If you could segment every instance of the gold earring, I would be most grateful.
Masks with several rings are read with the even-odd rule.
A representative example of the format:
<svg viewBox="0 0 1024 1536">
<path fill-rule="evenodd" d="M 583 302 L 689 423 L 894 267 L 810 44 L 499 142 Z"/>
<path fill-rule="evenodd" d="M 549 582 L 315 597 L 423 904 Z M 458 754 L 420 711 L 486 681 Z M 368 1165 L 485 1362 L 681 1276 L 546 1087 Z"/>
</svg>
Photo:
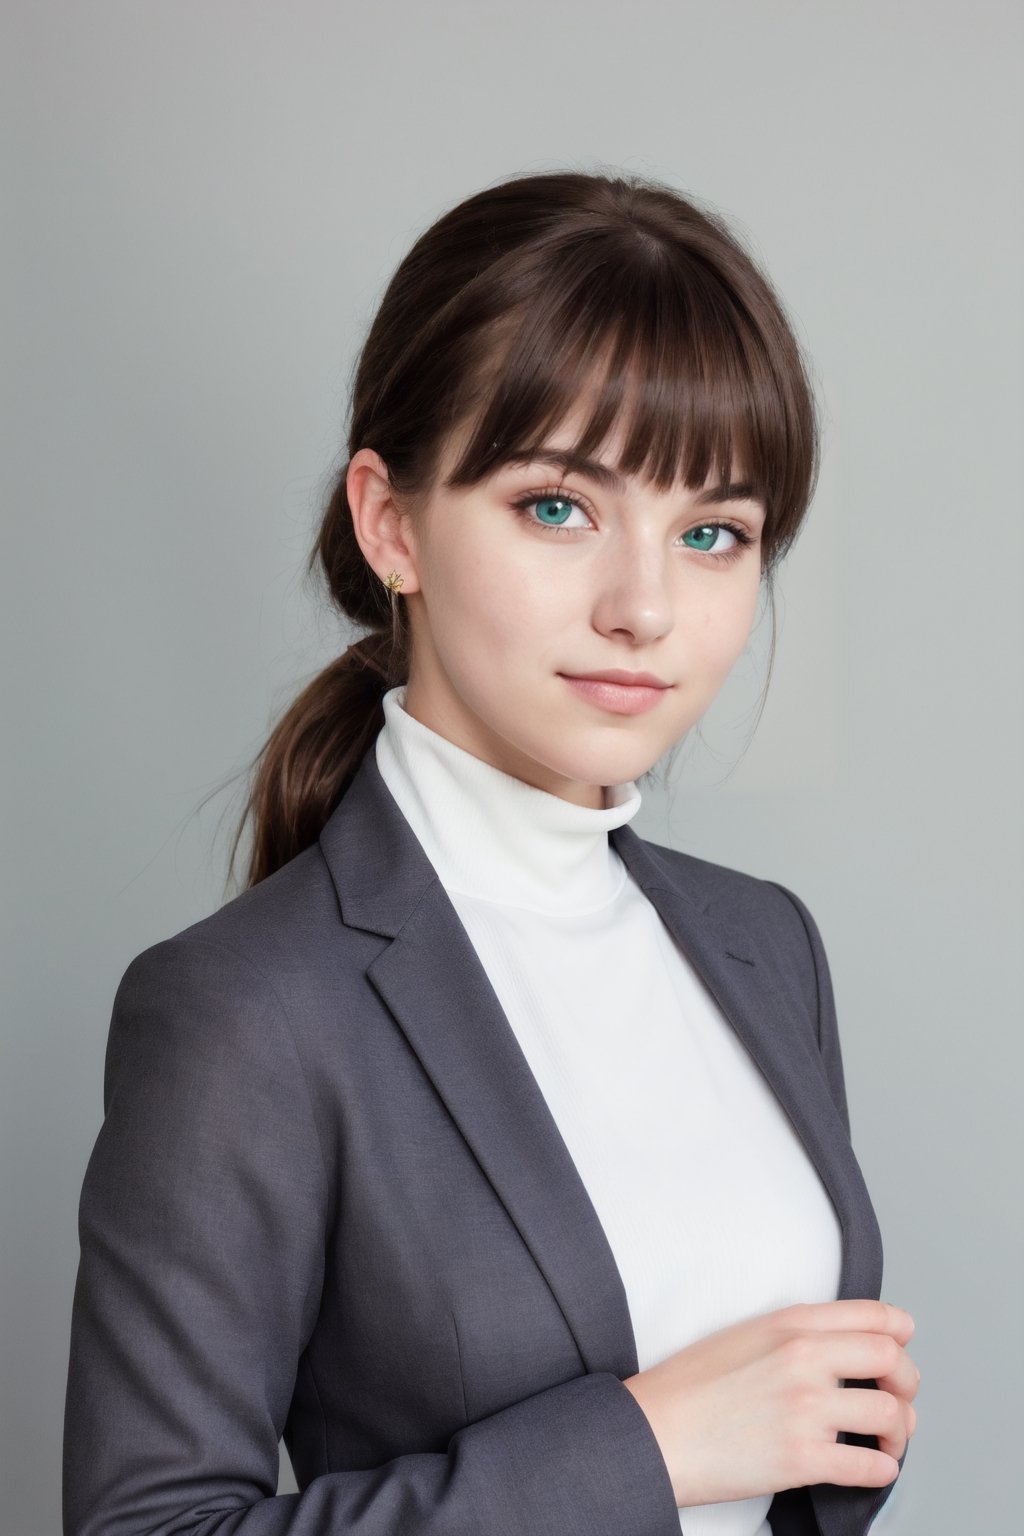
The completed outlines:
<svg viewBox="0 0 1024 1536">
<path fill-rule="evenodd" d="M 387 578 L 382 578 L 385 586 L 389 591 L 393 595 L 398 593 L 402 585 L 404 578 L 401 574 L 394 570 L 388 573 Z"/>
</svg>

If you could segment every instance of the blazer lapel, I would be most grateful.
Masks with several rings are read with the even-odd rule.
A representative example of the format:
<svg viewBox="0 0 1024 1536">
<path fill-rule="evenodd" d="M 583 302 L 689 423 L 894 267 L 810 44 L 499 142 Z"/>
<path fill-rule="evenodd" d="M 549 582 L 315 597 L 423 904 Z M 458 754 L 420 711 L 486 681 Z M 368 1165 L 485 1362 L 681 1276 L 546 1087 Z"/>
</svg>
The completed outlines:
<svg viewBox="0 0 1024 1536">
<path fill-rule="evenodd" d="M 607 1239 L 584 1185 L 507 1018 L 452 903 L 379 772 L 371 748 L 319 839 L 336 887 L 344 922 L 393 939 L 368 966 L 367 976 L 398 1023 L 546 1279 L 589 1372 L 612 1371 L 621 1379 L 638 1371 L 635 1342 L 624 1288 Z"/>
<path fill-rule="evenodd" d="M 372 747 L 319 838 L 347 924 L 392 939 L 366 968 L 368 978 L 397 1022 L 527 1246 L 556 1298 L 588 1372 L 611 1371 L 621 1379 L 638 1371 L 635 1339 L 622 1280 L 599 1218 L 510 1024 L 448 895 L 378 771 Z M 749 935 L 740 934 L 669 875 L 640 838 L 625 825 L 610 833 L 617 851 L 717 1000 L 789 1114 L 839 1213 L 844 1232 L 842 1295 L 872 1293 L 855 1272 L 846 1233 L 851 1215 L 851 1191 L 860 1176 L 819 1066 L 770 982 Z"/>
<path fill-rule="evenodd" d="M 838 1298 L 878 1296 L 881 1279 L 881 1250 L 873 1208 L 848 1136 L 830 1092 L 820 1055 L 808 1035 L 806 1022 L 794 1016 L 795 995 L 784 990 L 759 949 L 754 933 L 739 928 L 722 905 L 709 901 L 696 878 L 670 869 L 657 851 L 626 825 L 610 832 L 614 847 L 737 1033 L 789 1117 L 834 1206 L 842 1229 L 842 1256 Z M 851 1232 L 859 1234 L 857 1243 L 850 1242 Z"/>
</svg>

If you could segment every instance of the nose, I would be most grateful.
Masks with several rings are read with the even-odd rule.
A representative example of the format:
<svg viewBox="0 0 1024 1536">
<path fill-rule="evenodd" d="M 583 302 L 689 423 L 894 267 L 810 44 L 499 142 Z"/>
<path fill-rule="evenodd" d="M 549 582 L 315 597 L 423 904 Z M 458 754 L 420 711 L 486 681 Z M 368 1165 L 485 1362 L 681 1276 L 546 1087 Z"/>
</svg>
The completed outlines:
<svg viewBox="0 0 1024 1536">
<path fill-rule="evenodd" d="M 622 636 L 638 645 L 651 643 L 669 632 L 674 624 L 669 562 L 664 551 L 631 540 L 627 546 L 608 550 L 608 556 L 599 572 L 593 608 L 593 625 L 602 633 L 611 637 Z"/>
</svg>

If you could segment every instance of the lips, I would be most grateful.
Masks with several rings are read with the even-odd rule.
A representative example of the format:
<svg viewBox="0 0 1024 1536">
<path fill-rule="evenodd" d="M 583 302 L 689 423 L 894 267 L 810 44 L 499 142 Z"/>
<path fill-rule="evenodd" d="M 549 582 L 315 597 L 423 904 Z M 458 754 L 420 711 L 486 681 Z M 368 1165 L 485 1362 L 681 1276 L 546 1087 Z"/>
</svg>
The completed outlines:
<svg viewBox="0 0 1024 1536">
<path fill-rule="evenodd" d="M 621 669 L 611 669 L 588 674 L 562 674 L 570 679 L 583 681 L 606 682 L 628 687 L 667 688 L 671 685 L 649 672 L 633 672 Z"/>
<path fill-rule="evenodd" d="M 587 676 L 561 674 L 572 692 L 591 706 L 616 715 L 638 715 L 656 707 L 670 686 L 649 673 L 624 673 L 620 670 Z M 628 681 L 620 681 L 624 676 Z"/>
</svg>

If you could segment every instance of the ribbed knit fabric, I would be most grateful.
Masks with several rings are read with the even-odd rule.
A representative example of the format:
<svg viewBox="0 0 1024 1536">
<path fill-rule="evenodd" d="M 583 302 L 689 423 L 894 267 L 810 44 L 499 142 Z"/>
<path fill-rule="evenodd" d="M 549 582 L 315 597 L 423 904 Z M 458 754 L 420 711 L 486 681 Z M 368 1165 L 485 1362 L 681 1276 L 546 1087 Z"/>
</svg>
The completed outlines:
<svg viewBox="0 0 1024 1536">
<path fill-rule="evenodd" d="M 731 1322 L 796 1302 L 836 1299 L 841 1261 L 841 1232 L 833 1205 L 783 1109 L 731 1026 L 610 844 L 607 831 L 632 819 L 642 802 L 634 782 L 606 788 L 604 809 L 586 808 L 533 787 L 470 754 L 407 713 L 403 686 L 384 694 L 385 724 L 374 746 L 379 770 L 450 896 L 537 1081 L 605 1231 L 626 1291 L 641 1371 Z M 679 1510 L 684 1536 L 769 1536 L 769 1496 Z"/>
</svg>

